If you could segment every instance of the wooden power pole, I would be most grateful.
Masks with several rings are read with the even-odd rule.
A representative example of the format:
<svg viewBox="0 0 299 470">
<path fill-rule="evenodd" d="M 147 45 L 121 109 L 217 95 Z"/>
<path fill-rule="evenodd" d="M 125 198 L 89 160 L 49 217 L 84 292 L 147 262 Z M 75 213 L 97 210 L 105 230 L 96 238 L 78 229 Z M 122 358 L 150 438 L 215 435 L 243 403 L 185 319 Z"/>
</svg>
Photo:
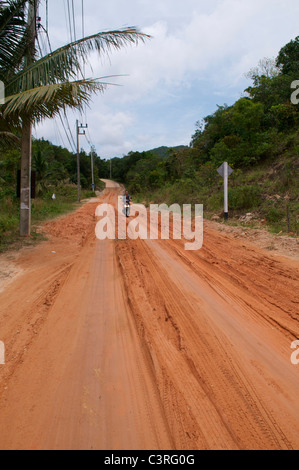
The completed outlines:
<svg viewBox="0 0 299 470">
<path fill-rule="evenodd" d="M 85 135 L 85 130 L 83 129 L 87 129 L 89 125 L 83 126 L 82 123 L 79 127 L 79 122 L 77 119 L 76 124 L 77 144 L 77 173 L 78 193 L 78 202 L 82 201 L 81 200 L 81 184 L 80 165 L 80 155 L 79 136 L 81 135 Z M 81 133 L 80 130 L 84 130 Z"/>
<path fill-rule="evenodd" d="M 95 192 L 95 186 L 94 169 L 94 148 L 95 147 L 91 146 L 91 166 L 92 182 L 92 191 Z"/>
</svg>

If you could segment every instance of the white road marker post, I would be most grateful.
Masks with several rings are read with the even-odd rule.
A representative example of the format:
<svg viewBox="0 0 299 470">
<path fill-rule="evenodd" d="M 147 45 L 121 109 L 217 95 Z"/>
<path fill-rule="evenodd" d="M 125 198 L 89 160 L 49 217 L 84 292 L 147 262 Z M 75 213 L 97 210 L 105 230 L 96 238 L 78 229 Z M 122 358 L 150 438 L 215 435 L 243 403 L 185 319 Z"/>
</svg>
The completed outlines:
<svg viewBox="0 0 299 470">
<path fill-rule="evenodd" d="M 224 164 L 224 218 L 227 222 L 229 214 L 228 213 L 228 164 L 226 161 Z"/>
<path fill-rule="evenodd" d="M 228 180 L 229 176 L 233 173 L 233 169 L 229 166 L 227 162 L 224 162 L 221 166 L 217 171 L 224 180 L 224 220 L 227 221 L 229 217 L 228 200 Z"/>
</svg>

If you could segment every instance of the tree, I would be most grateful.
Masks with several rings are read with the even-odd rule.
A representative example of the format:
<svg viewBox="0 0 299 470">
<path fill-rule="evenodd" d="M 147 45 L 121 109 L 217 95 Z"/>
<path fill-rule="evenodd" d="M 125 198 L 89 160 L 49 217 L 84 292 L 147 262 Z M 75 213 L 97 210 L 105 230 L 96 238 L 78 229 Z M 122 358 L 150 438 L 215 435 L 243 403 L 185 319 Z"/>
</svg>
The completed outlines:
<svg viewBox="0 0 299 470">
<path fill-rule="evenodd" d="M 20 227 L 21 235 L 30 235 L 30 216 L 31 208 L 30 193 L 31 145 L 32 125 L 46 118 L 51 118 L 67 108 L 82 109 L 89 101 L 93 92 L 103 92 L 108 84 L 98 79 L 88 79 L 76 80 L 76 76 L 82 69 L 82 64 L 86 62 L 88 53 L 95 50 L 101 55 L 130 44 L 137 44 L 149 37 L 133 28 L 98 33 L 71 43 L 39 59 L 35 48 L 36 28 L 36 10 L 40 0 L 10 0 L 0 3 L 0 36 L 1 40 L 0 57 L 0 78 L 6 85 L 6 95 L 5 104 L 0 109 L 0 125 L 4 122 L 12 129 L 17 128 L 21 130 L 21 214 Z M 25 19 L 25 12 L 28 5 L 28 17 Z"/>
<path fill-rule="evenodd" d="M 267 111 L 273 106 L 282 103 L 290 101 L 291 91 L 290 85 L 291 83 L 290 77 L 282 74 L 278 76 L 271 79 L 265 76 L 255 78 L 253 87 L 249 87 L 245 90 L 250 96 L 254 102 L 258 102 L 263 104 L 266 111 Z"/>
<path fill-rule="evenodd" d="M 260 130 L 262 119 L 264 115 L 264 111 L 262 103 L 255 103 L 251 100 L 246 98 L 240 98 L 234 105 L 232 109 L 232 120 L 235 129 L 235 133 L 241 136 L 245 140 L 251 140 L 254 134 Z"/>
<path fill-rule="evenodd" d="M 277 58 L 276 63 L 277 67 L 280 67 L 284 75 L 294 75 L 298 74 L 299 66 L 299 35 L 293 40 L 292 40 L 281 49 Z"/>
<path fill-rule="evenodd" d="M 265 58 L 260 60 L 257 67 L 251 68 L 247 74 L 245 74 L 245 77 L 254 80 L 258 77 L 264 76 L 268 78 L 273 78 L 277 76 L 281 73 L 281 69 L 276 64 L 276 60 L 273 58 L 269 58 L 265 57 Z"/>
</svg>

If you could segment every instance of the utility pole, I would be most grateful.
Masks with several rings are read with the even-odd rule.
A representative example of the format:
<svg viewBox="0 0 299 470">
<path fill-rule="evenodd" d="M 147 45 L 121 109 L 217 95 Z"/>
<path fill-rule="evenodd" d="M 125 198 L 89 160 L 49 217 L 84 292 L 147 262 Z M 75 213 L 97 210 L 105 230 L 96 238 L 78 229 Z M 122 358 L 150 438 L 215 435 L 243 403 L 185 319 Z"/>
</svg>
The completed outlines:
<svg viewBox="0 0 299 470">
<path fill-rule="evenodd" d="M 22 123 L 21 155 L 21 180 L 20 203 L 20 235 L 25 237 L 30 236 L 31 230 L 31 163 L 32 141 L 32 121 L 29 115 L 27 118 L 23 118 Z M 35 43 L 37 35 L 36 19 L 39 0 L 30 0 L 28 8 L 28 44 L 27 65 L 33 64 L 35 51 Z"/>
<path fill-rule="evenodd" d="M 94 171 L 94 156 L 93 151 L 94 153 L 94 148 L 95 147 L 91 146 L 91 165 L 92 181 L 92 191 L 95 192 L 95 188 Z"/>
<path fill-rule="evenodd" d="M 79 122 L 77 119 L 76 124 L 77 144 L 77 172 L 78 192 L 78 202 L 82 201 L 81 200 L 81 186 L 80 167 L 80 156 L 79 137 L 81 135 L 85 135 L 85 130 L 82 129 L 88 129 L 88 125 L 84 126 L 81 124 L 79 127 Z M 81 133 L 80 130 L 83 130 Z"/>
<path fill-rule="evenodd" d="M 110 181 L 112 178 L 112 159 L 110 159 Z"/>
</svg>

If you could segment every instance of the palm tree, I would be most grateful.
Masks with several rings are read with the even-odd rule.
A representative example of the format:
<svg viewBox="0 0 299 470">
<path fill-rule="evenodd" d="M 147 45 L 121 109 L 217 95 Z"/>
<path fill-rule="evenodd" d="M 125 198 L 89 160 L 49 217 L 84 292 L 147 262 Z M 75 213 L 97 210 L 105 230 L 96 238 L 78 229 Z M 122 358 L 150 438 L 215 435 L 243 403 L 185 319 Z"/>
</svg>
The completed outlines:
<svg viewBox="0 0 299 470">
<path fill-rule="evenodd" d="M 24 6 L 21 7 L 21 2 L 6 2 L 0 1 L 0 80 L 7 83 L 8 77 L 13 74 L 17 66 L 20 61 L 20 57 L 24 56 L 27 33 L 25 18 Z M 16 147 L 20 145 L 20 140 L 17 136 L 20 132 L 19 126 L 11 126 L 3 117 L 1 112 L 0 115 L 0 149 L 2 150 L 12 147 Z"/>
<path fill-rule="evenodd" d="M 93 93 L 105 91 L 107 83 L 100 79 L 76 79 L 87 59 L 88 54 L 95 50 L 101 55 L 106 54 L 130 44 L 136 45 L 141 41 L 145 41 L 149 36 L 141 33 L 134 27 L 119 30 L 103 32 L 72 42 L 39 59 L 35 49 L 36 27 L 36 9 L 40 0 L 9 0 L 0 2 L 0 78 L 5 84 L 6 97 L 5 104 L 0 107 L 0 137 L 6 135 L 6 140 L 15 140 L 13 129 L 19 129 L 21 133 L 21 217 L 20 225 L 21 235 L 30 235 L 30 217 L 31 207 L 30 194 L 31 144 L 32 126 L 44 119 L 53 117 L 66 108 L 81 109 L 89 102 Z M 25 13 L 28 6 L 28 12 L 27 19 Z M 5 132 L 1 130 L 6 125 Z"/>
</svg>

